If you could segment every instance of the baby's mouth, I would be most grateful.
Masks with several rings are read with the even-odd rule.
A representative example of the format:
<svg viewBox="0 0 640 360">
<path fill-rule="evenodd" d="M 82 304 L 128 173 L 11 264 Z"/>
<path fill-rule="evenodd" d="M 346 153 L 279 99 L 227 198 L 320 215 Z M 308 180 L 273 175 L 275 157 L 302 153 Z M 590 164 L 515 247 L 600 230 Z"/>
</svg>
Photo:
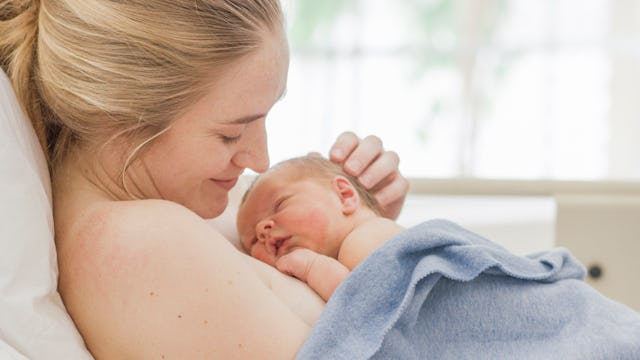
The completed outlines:
<svg viewBox="0 0 640 360">
<path fill-rule="evenodd" d="M 274 244 L 273 242 L 275 256 L 278 257 L 284 254 L 285 252 L 287 243 L 291 236 L 280 238 L 275 239 Z"/>
</svg>

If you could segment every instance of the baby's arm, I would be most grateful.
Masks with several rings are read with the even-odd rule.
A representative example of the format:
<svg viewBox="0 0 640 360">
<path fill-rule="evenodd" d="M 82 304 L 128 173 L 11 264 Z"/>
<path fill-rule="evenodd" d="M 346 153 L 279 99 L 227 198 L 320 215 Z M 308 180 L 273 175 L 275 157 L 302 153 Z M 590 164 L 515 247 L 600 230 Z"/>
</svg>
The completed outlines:
<svg viewBox="0 0 640 360">
<path fill-rule="evenodd" d="M 338 286 L 349 274 L 348 268 L 333 258 L 320 254 L 308 249 L 297 249 L 282 257 L 276 262 L 276 266 L 280 271 L 293 276 L 305 282 L 327 302 L 333 293 Z"/>
</svg>

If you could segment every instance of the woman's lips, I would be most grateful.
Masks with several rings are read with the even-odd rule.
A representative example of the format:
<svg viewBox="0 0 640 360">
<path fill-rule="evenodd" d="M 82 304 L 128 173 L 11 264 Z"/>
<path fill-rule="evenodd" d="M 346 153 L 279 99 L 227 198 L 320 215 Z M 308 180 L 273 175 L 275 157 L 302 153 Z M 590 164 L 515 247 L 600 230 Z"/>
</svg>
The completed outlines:
<svg viewBox="0 0 640 360">
<path fill-rule="evenodd" d="M 227 180 L 222 180 L 210 179 L 219 186 L 228 191 L 230 191 L 236 184 L 238 180 L 238 178 L 233 178 L 235 179 Z"/>
</svg>

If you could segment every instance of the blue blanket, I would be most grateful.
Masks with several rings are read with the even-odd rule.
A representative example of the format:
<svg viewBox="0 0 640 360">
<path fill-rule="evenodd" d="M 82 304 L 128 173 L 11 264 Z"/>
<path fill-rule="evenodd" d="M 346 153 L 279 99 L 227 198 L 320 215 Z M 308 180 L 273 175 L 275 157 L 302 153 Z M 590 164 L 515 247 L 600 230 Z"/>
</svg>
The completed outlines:
<svg viewBox="0 0 640 360">
<path fill-rule="evenodd" d="M 514 255 L 497 245 L 448 221 L 432 220 L 406 230 L 388 241 L 363 261 L 337 289 L 298 355 L 298 359 L 606 359 L 640 359 L 640 314 L 625 306 L 604 297 L 584 282 L 584 269 L 565 249 L 556 249 L 524 257 Z"/>
</svg>

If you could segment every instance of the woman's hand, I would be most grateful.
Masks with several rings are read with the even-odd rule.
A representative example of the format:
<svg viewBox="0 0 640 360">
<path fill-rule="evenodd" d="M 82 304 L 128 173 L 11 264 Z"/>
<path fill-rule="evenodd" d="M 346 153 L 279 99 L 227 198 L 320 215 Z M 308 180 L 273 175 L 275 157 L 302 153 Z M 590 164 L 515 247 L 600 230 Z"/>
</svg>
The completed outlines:
<svg viewBox="0 0 640 360">
<path fill-rule="evenodd" d="M 399 157 L 394 151 L 384 151 L 381 139 L 375 136 L 367 136 L 362 140 L 351 132 L 344 132 L 337 139 L 330 151 L 329 156 L 332 161 L 343 165 L 344 170 L 349 174 L 356 177 L 362 186 L 373 191 L 376 198 L 383 210 L 383 216 L 395 220 L 399 215 L 409 189 L 409 182 L 399 173 Z"/>
</svg>

